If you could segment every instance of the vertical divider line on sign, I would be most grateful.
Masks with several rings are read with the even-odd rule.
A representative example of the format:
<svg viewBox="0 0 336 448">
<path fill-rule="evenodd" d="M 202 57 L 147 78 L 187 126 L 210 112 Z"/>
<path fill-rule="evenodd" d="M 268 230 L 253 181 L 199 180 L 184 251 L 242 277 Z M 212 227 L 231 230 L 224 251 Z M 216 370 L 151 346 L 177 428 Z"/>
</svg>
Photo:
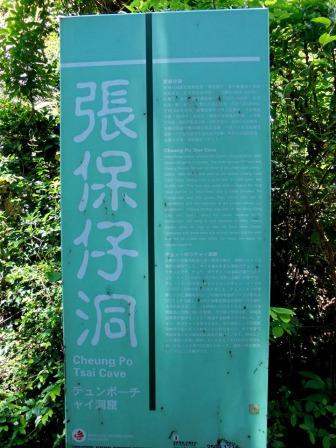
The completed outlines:
<svg viewBox="0 0 336 448">
<path fill-rule="evenodd" d="M 155 238 L 154 215 L 154 155 L 153 116 L 153 66 L 152 43 L 152 14 L 148 12 L 145 16 L 146 24 L 146 72 L 147 124 L 147 173 L 148 189 L 147 193 L 148 205 L 148 285 L 149 327 L 149 410 L 156 411 L 156 351 L 155 328 Z"/>
</svg>

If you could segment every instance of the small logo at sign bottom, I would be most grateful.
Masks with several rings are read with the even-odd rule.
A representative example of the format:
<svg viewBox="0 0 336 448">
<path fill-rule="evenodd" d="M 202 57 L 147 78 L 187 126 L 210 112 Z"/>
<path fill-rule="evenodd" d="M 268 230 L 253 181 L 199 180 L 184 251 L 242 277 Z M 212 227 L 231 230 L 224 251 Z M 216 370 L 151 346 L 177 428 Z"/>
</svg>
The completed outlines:
<svg viewBox="0 0 336 448">
<path fill-rule="evenodd" d="M 78 429 L 73 430 L 72 435 L 73 440 L 77 441 L 78 442 L 84 442 L 86 438 L 86 434 L 84 430 L 82 429 L 76 428 Z"/>
</svg>

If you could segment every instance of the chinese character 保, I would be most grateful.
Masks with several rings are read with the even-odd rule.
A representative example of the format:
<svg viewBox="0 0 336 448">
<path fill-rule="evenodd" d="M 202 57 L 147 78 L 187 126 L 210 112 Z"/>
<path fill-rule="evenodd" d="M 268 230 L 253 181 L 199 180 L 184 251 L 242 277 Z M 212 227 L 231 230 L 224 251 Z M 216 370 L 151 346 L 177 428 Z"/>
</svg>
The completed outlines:
<svg viewBox="0 0 336 448">
<path fill-rule="evenodd" d="M 102 100 L 101 109 L 96 112 L 91 106 L 95 104 L 96 98 L 97 83 L 92 82 L 77 83 L 77 89 L 84 89 L 88 90 L 88 95 L 76 97 L 75 104 L 75 115 L 78 117 L 87 117 L 88 121 L 87 127 L 84 131 L 77 135 L 73 139 L 75 143 L 83 143 L 93 131 L 96 125 L 96 117 L 100 117 L 100 132 L 101 138 L 105 141 L 109 141 L 117 137 L 122 133 L 128 137 L 133 139 L 137 138 L 137 133 L 127 126 L 135 119 L 132 107 L 127 106 L 127 90 L 121 88 L 129 85 L 129 81 L 125 79 L 105 81 L 101 83 L 101 90 Z M 108 128 L 111 121 L 113 129 L 109 133 Z M 90 108 L 86 103 L 92 103 Z"/>
<path fill-rule="evenodd" d="M 111 208 L 113 211 L 117 211 L 119 207 L 119 189 L 136 189 L 137 185 L 135 182 L 125 181 L 120 180 L 117 176 L 121 173 L 126 173 L 130 171 L 132 167 L 132 161 L 130 156 L 127 152 L 121 151 L 106 151 L 96 158 L 96 166 L 99 173 L 103 174 L 107 174 L 110 176 L 110 180 L 104 184 L 105 183 L 93 183 L 90 188 L 94 191 L 99 191 L 107 188 L 111 190 L 112 195 Z M 87 207 L 89 196 L 89 184 L 86 182 L 88 177 L 88 171 L 91 155 L 89 151 L 86 151 L 83 160 L 80 165 L 73 173 L 76 176 L 82 176 L 83 180 L 85 181 L 83 194 L 78 207 L 79 211 L 84 211 Z M 125 203 L 132 208 L 135 208 L 137 205 L 136 201 L 130 197 L 127 193 L 123 192 L 121 196 Z M 97 208 L 103 204 L 106 194 L 103 190 L 93 202 L 93 207 Z M 123 164 L 115 165 L 115 160 L 123 159 Z M 104 162 L 110 162 L 105 165 Z"/>
</svg>

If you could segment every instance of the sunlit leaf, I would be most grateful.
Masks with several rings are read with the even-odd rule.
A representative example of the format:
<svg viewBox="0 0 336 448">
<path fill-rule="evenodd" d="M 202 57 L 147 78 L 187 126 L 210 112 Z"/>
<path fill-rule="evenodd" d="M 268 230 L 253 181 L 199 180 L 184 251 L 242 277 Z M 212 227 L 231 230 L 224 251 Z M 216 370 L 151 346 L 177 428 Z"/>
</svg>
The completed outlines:
<svg viewBox="0 0 336 448">
<path fill-rule="evenodd" d="M 325 33 L 321 35 L 319 39 L 319 43 L 323 46 L 327 45 L 327 44 L 332 42 L 336 40 L 336 35 L 330 35 L 327 33 Z"/>
<path fill-rule="evenodd" d="M 331 20 L 325 17 L 317 17 L 319 18 L 315 18 L 311 20 L 313 22 L 322 24 L 326 26 L 330 26 L 331 24 Z"/>
</svg>

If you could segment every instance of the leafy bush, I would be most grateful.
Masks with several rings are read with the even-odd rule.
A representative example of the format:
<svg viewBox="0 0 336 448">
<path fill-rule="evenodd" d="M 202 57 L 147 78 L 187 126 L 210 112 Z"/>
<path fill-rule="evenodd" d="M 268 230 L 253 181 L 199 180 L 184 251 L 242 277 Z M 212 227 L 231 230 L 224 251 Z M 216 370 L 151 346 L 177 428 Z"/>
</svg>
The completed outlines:
<svg viewBox="0 0 336 448">
<path fill-rule="evenodd" d="M 0 215 L 0 258 L 1 286 L 0 297 L 1 319 L 0 338 L 1 342 L 0 357 L 0 446 L 13 447 L 33 443 L 35 447 L 45 447 L 48 439 L 51 446 L 58 446 L 62 443 L 63 421 L 63 374 L 61 285 L 59 281 L 60 263 L 59 188 L 58 157 L 58 120 L 42 111 L 32 113 L 30 106 L 16 104 L 14 108 L 4 101 L 0 110 L 0 186 L 1 192 Z"/>
</svg>

